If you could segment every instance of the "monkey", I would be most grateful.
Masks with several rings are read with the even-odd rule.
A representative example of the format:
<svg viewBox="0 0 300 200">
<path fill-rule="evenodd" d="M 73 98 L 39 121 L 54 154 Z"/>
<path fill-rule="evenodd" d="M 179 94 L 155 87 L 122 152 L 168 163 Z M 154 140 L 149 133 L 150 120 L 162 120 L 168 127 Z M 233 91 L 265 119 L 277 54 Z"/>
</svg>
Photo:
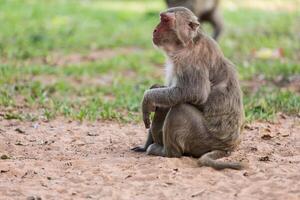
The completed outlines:
<svg viewBox="0 0 300 200">
<path fill-rule="evenodd" d="M 242 98 L 242 93 L 234 64 L 226 58 L 216 42 L 208 36 L 199 28 L 200 24 L 194 14 L 188 9 L 184 7 L 174 7 L 160 13 L 160 21 L 153 32 L 152 40 L 154 45 L 163 50 L 167 57 L 166 72 L 166 81 L 165 86 L 154 85 L 149 89 L 144 92 L 142 103 L 142 111 L 144 124 L 148 132 L 148 137 L 145 145 L 132 148 L 133 151 L 140 152 L 145 152 L 149 155 L 168 157 L 173 157 L 190 156 L 198 158 L 197 162 L 199 166 L 209 166 L 218 170 L 226 168 L 241 169 L 244 164 L 237 162 L 223 162 L 216 159 L 228 156 L 237 147 L 241 140 L 242 129 L 244 120 L 244 112 Z M 150 112 L 155 112 L 151 123 L 150 121 Z"/>
<path fill-rule="evenodd" d="M 166 0 L 166 3 L 169 8 L 174 7 L 180 6 L 185 7 L 189 9 L 197 16 L 200 23 L 207 22 L 211 24 L 214 30 L 213 33 L 212 37 L 217 41 L 219 38 L 224 28 L 224 24 L 219 7 L 219 0 Z"/>
</svg>

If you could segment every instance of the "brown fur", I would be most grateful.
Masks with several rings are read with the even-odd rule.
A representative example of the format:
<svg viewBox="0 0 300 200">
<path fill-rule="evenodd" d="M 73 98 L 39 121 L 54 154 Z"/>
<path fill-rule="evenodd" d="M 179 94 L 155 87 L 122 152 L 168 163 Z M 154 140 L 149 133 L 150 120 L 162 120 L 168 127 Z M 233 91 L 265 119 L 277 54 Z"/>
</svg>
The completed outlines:
<svg viewBox="0 0 300 200">
<path fill-rule="evenodd" d="M 200 23 L 206 22 L 210 23 L 213 27 L 214 30 L 213 37 L 216 40 L 218 40 L 223 30 L 224 25 L 222 16 L 221 15 L 219 7 L 219 0 L 166 0 L 166 3 L 169 8 L 174 7 L 180 6 L 185 7 L 189 9 L 197 16 Z"/>
<path fill-rule="evenodd" d="M 153 155 L 172 157 L 179 157 L 183 155 L 189 155 L 195 157 L 200 157 L 198 162 L 200 166 L 210 166 L 216 169 L 230 168 L 237 169 L 241 169 L 241 164 L 237 163 L 227 163 L 215 160 L 228 155 L 239 144 L 242 124 L 243 124 L 244 114 L 242 102 L 242 95 L 234 66 L 229 60 L 225 58 L 217 43 L 208 37 L 196 26 L 197 20 L 192 12 L 185 8 L 181 7 L 175 7 L 161 13 L 162 20 L 155 30 L 153 36 L 153 40 L 156 45 L 164 49 L 169 59 L 169 65 L 167 87 L 153 87 L 145 92 L 142 106 L 144 123 L 147 128 L 150 127 L 150 120 L 149 116 L 150 112 L 155 112 L 151 127 L 149 131 L 149 136 L 145 146 L 133 148 L 136 151 L 147 151 L 148 154 Z M 171 34 L 172 41 L 167 36 Z M 177 39 L 174 35 L 178 35 Z"/>
</svg>

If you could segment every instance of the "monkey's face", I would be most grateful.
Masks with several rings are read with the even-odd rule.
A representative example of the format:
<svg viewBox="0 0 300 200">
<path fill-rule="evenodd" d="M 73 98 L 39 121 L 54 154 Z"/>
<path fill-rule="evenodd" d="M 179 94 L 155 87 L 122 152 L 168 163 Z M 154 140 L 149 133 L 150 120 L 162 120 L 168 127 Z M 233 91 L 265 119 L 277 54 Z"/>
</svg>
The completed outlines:
<svg viewBox="0 0 300 200">
<path fill-rule="evenodd" d="M 153 32 L 153 42 L 156 46 L 161 47 L 165 50 L 170 52 L 178 50 L 185 47 L 194 37 L 196 34 L 199 24 L 196 17 L 193 13 L 185 8 L 177 7 L 178 8 L 173 8 L 161 13 L 160 16 L 160 23 L 156 27 Z"/>
<path fill-rule="evenodd" d="M 169 13 L 165 12 L 160 14 L 160 22 L 156 27 L 153 32 L 153 43 L 158 46 L 164 46 L 172 44 L 177 39 L 175 31 L 175 21 L 176 23 L 175 13 Z"/>
</svg>

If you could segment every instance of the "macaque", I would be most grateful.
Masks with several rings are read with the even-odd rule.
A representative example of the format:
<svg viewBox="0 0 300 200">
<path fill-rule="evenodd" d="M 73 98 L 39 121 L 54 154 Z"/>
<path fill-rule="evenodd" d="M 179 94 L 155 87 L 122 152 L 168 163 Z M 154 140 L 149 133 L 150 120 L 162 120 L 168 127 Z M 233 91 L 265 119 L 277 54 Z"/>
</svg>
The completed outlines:
<svg viewBox="0 0 300 200">
<path fill-rule="evenodd" d="M 131 150 L 138 151 L 145 151 L 149 155 L 153 155 L 167 157 L 173 157 L 190 156 L 198 158 L 198 162 L 199 166 L 208 166 L 218 169 L 230 168 L 235 169 L 241 169 L 243 164 L 235 162 L 223 162 L 216 159 L 228 156 L 235 149 L 240 142 L 241 131 L 244 118 L 244 113 L 242 101 L 242 94 L 234 65 L 225 57 L 215 41 L 203 33 L 199 27 L 199 23 L 196 16 L 189 10 L 183 7 L 174 7 L 160 13 L 160 22 L 155 29 L 153 33 L 153 43 L 164 51 L 168 59 L 166 66 L 166 86 L 153 85 L 150 89 L 145 91 L 142 103 L 143 120 L 146 128 L 150 128 L 146 144 L 142 147 L 136 147 Z M 154 116 L 152 122 L 150 120 L 150 113 L 154 111 Z"/>
<path fill-rule="evenodd" d="M 223 29 L 223 21 L 222 17 L 220 13 L 220 9 L 218 8 L 219 2 L 219 0 L 166 0 L 166 3 L 169 8 L 174 7 L 180 6 L 185 7 L 189 9 L 198 17 L 198 21 L 201 23 L 203 22 L 207 22 L 211 24 L 214 30 L 212 38 L 213 37 L 217 41 Z"/>
</svg>

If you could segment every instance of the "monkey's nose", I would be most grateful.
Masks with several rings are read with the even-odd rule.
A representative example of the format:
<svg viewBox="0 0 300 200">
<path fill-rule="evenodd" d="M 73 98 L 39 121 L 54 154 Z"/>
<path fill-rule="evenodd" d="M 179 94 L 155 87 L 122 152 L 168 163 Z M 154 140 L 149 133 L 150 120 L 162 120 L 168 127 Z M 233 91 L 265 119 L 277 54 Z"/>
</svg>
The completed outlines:
<svg viewBox="0 0 300 200">
<path fill-rule="evenodd" d="M 154 29 L 153 33 L 156 33 L 157 31 L 157 29 Z"/>
</svg>

